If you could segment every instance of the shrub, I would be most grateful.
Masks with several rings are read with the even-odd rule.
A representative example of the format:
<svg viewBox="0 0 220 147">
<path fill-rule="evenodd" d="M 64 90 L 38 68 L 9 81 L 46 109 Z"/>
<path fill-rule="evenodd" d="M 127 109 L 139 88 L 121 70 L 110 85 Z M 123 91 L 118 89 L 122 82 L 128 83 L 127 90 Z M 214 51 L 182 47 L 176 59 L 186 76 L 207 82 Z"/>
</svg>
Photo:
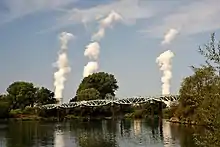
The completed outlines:
<svg viewBox="0 0 220 147">
<path fill-rule="evenodd" d="M 23 109 L 23 114 L 28 114 L 32 115 L 36 114 L 36 110 L 38 110 L 36 108 L 27 106 L 28 107 L 25 107 L 24 111 Z"/>
<path fill-rule="evenodd" d="M 13 109 L 15 110 L 11 110 L 9 113 L 9 116 L 12 117 L 16 117 L 17 115 L 21 115 L 22 114 L 22 110 L 20 109 Z"/>
</svg>

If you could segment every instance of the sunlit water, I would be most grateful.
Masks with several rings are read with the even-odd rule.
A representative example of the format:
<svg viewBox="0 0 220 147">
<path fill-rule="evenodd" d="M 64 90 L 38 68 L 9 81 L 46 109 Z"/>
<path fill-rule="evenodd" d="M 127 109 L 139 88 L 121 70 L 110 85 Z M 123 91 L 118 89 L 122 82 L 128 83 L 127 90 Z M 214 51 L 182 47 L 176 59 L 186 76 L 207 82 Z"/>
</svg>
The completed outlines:
<svg viewBox="0 0 220 147">
<path fill-rule="evenodd" d="M 190 128 L 183 126 L 175 125 L 165 121 L 160 121 L 156 120 L 152 121 L 142 120 L 119 120 L 115 121 L 109 120 L 104 120 L 102 121 L 93 121 L 87 122 L 75 121 L 71 121 L 63 123 L 53 123 L 31 122 L 13 122 L 5 123 L 0 125 L 0 147 L 194 147 L 192 139 L 192 133 L 190 132 Z"/>
</svg>

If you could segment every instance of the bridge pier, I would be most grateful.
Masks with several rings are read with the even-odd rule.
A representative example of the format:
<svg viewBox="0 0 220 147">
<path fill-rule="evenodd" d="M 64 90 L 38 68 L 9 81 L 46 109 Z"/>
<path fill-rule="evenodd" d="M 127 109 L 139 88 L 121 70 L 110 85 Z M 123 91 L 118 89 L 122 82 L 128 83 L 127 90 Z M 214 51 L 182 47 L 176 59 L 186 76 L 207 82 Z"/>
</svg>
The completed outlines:
<svg viewBox="0 0 220 147">
<path fill-rule="evenodd" d="M 56 108 L 57 118 L 59 122 L 60 120 L 60 113 L 59 108 Z"/>
<path fill-rule="evenodd" d="M 153 104 L 150 105 L 151 113 L 151 119 L 154 119 L 154 111 Z"/>
<path fill-rule="evenodd" d="M 65 111 L 65 116 L 69 114 L 70 109 L 68 108 L 66 108 Z"/>
<path fill-rule="evenodd" d="M 160 120 L 164 119 L 163 118 L 163 114 L 162 111 L 163 107 L 163 103 L 161 102 L 159 102 L 158 106 L 159 104 L 159 108 L 158 112 L 159 110 L 158 115 Z"/>
<path fill-rule="evenodd" d="M 66 116 L 66 111 L 68 111 L 61 108 L 56 108 L 57 113 L 57 117 L 58 121 L 63 121 L 65 116 Z"/>
<path fill-rule="evenodd" d="M 111 103 L 111 108 L 112 118 L 114 121 L 115 116 L 114 107 L 114 103 Z"/>
</svg>

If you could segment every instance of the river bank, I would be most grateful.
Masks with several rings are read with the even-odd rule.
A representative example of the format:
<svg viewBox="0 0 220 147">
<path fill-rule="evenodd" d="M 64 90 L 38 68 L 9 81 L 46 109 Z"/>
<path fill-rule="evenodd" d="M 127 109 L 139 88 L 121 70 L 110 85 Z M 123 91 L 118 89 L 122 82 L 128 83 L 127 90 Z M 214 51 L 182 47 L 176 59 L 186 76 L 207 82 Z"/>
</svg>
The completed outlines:
<svg viewBox="0 0 220 147">
<path fill-rule="evenodd" d="M 128 114 L 115 116 L 107 116 L 109 117 L 103 116 L 82 116 L 68 115 L 61 117 L 53 117 L 55 116 L 49 117 L 43 117 L 36 115 L 24 115 L 22 114 L 14 116 L 16 117 L 1 119 L 0 121 L 8 121 L 6 120 L 15 121 L 63 121 L 76 120 L 76 119 L 85 121 L 96 120 L 102 120 L 123 119 L 156 119 L 160 117 L 156 115 L 154 116 L 136 116 L 131 113 Z"/>
<path fill-rule="evenodd" d="M 171 117 L 169 120 L 169 122 L 174 123 L 182 124 L 195 125 L 199 125 L 197 122 L 189 120 L 181 120 L 176 117 Z"/>
</svg>

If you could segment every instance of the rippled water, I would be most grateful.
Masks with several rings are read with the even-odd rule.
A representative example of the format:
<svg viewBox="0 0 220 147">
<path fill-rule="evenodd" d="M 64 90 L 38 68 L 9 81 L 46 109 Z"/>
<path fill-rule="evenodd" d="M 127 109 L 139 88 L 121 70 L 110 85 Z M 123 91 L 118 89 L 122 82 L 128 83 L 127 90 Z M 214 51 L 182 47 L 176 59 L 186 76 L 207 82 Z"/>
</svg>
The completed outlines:
<svg viewBox="0 0 220 147">
<path fill-rule="evenodd" d="M 93 121 L 89 122 L 73 121 L 62 123 L 53 123 L 31 122 L 10 122 L 6 124 L 0 124 L 0 147 L 147 147 L 194 147 L 192 139 L 192 134 L 189 128 L 182 126 L 175 125 L 165 121 L 160 122 L 157 120 L 152 121 L 142 120 L 119 120 L 115 121 L 109 120 L 105 120 L 101 121 Z"/>
</svg>

